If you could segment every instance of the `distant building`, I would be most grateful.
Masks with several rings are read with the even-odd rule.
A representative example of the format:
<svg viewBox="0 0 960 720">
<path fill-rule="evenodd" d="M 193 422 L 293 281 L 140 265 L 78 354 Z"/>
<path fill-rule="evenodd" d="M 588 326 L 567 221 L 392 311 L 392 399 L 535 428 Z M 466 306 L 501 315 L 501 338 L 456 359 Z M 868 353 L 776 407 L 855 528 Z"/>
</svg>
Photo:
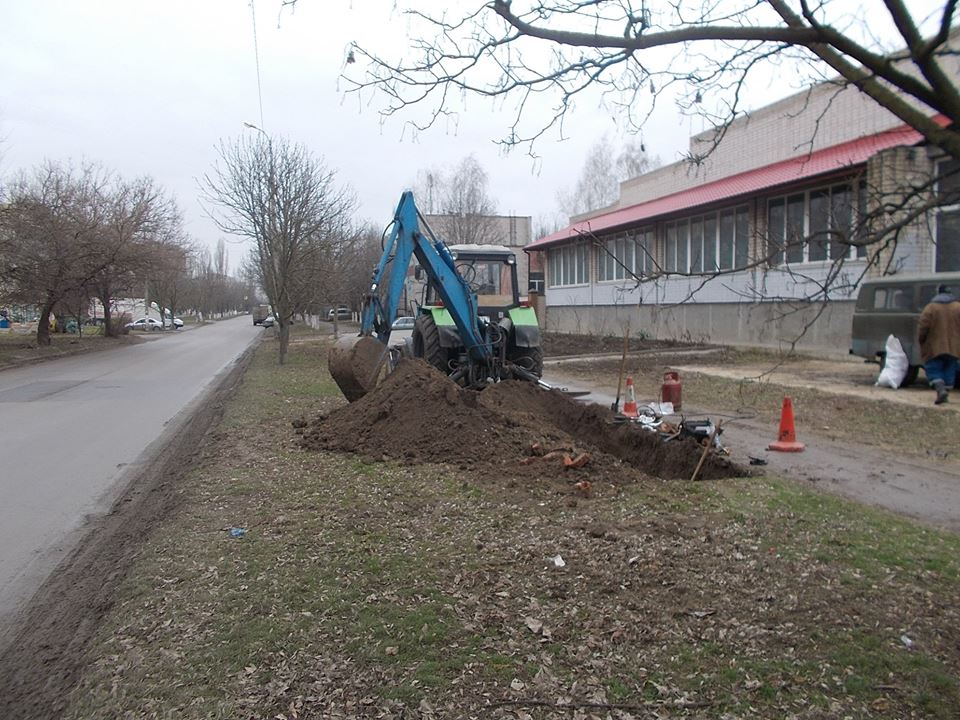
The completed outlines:
<svg viewBox="0 0 960 720">
<path fill-rule="evenodd" d="M 148 317 L 158 320 L 162 320 L 158 304 L 154 302 L 147 303 L 144 298 L 115 298 L 111 304 L 111 315 L 115 318 L 121 315 L 128 315 L 131 321 L 144 317 Z M 103 304 L 97 299 L 92 299 L 88 311 L 89 317 L 95 319 L 104 317 Z M 166 317 L 170 315 L 169 310 Z"/>
</svg>

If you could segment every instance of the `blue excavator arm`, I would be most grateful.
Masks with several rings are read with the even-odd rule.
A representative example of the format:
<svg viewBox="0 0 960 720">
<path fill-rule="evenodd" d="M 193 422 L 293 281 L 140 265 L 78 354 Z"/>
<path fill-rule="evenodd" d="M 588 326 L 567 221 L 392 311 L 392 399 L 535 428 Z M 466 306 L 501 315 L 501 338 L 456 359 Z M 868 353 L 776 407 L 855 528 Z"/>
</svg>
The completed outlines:
<svg viewBox="0 0 960 720">
<path fill-rule="evenodd" d="M 486 322 L 480 315 L 476 296 L 457 271 L 452 256 L 441 240 L 428 238 L 421 232 L 420 223 L 422 219 L 411 192 L 405 191 L 401 197 L 383 253 L 372 276 L 371 287 L 363 300 L 360 335 L 342 338 L 330 349 L 328 366 L 335 381 L 349 401 L 360 399 L 375 385 L 387 356 L 391 325 L 397 314 L 411 258 L 415 257 L 437 291 L 456 326 L 467 355 L 466 367 L 473 375 L 485 377 L 491 370 L 499 376 L 499 368 L 493 342 L 488 336 Z"/>
<path fill-rule="evenodd" d="M 441 240 L 428 238 L 420 231 L 420 217 L 412 192 L 404 191 L 396 210 L 390 234 L 379 262 L 373 274 L 371 288 L 362 311 L 360 335 L 375 335 L 384 345 L 388 342 L 391 324 L 397 313 L 411 257 L 415 257 L 432 282 L 455 323 L 469 355 L 475 360 L 486 361 L 493 357 L 493 350 L 482 333 L 476 295 L 457 272 L 452 256 Z"/>
</svg>

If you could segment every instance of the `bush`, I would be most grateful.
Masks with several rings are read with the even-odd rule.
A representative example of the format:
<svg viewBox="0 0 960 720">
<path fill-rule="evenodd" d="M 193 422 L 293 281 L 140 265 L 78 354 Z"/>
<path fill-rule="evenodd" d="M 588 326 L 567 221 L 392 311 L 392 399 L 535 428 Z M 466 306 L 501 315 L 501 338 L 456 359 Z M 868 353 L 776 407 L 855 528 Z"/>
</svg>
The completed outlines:
<svg viewBox="0 0 960 720">
<path fill-rule="evenodd" d="M 116 335 L 128 335 L 131 331 L 127 326 L 128 323 L 132 322 L 132 318 L 127 312 L 112 316 L 111 321 L 116 331 Z"/>
</svg>

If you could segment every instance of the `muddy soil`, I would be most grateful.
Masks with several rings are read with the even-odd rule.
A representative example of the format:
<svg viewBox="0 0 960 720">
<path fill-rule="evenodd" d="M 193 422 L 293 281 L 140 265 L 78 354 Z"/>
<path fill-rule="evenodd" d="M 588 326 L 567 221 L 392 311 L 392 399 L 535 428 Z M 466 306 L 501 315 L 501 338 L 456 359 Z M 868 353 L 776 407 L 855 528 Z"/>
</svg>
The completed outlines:
<svg viewBox="0 0 960 720">
<path fill-rule="evenodd" d="M 623 352 L 623 337 L 607 336 L 574 335 L 555 333 L 543 333 L 542 338 L 542 345 L 545 356 L 550 357 L 595 354 L 619 353 Z M 628 342 L 628 352 L 638 352 L 675 348 L 694 347 L 677 341 L 665 340 L 658 340 L 636 337 L 629 337 Z"/>
<path fill-rule="evenodd" d="M 578 402 L 556 390 L 544 390 L 528 382 L 506 381 L 479 392 L 465 390 L 422 360 L 407 360 L 372 392 L 359 400 L 313 419 L 296 422 L 305 448 L 353 452 L 372 460 L 398 460 L 408 464 L 445 463 L 470 472 L 471 477 L 482 483 L 545 481 L 568 487 L 571 492 L 596 491 L 645 476 L 668 479 L 689 479 L 702 455 L 701 448 L 694 440 L 661 441 L 657 435 L 633 425 L 613 425 L 609 409 Z M 746 469 L 710 453 L 699 474 L 702 479 L 749 475 Z M 581 467 L 567 465 L 585 454 L 590 457 Z"/>
</svg>

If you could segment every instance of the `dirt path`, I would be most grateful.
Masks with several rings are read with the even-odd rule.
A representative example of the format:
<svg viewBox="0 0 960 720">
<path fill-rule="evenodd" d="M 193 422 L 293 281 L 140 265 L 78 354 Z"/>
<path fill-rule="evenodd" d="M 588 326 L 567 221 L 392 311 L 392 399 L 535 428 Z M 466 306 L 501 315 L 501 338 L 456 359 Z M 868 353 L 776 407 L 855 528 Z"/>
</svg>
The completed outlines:
<svg viewBox="0 0 960 720">
<path fill-rule="evenodd" d="M 732 416 L 728 409 L 699 407 L 684 404 L 683 410 L 687 417 L 709 417 L 723 420 L 723 442 L 737 463 L 748 464 L 752 456 L 767 461 L 765 468 L 769 472 L 865 503 L 885 508 L 960 533 L 960 466 L 946 461 L 930 461 L 899 456 L 871 447 L 853 445 L 823 438 L 805 428 L 798 428 L 799 439 L 807 444 L 803 453 L 776 453 L 767 450 L 767 445 L 776 438 L 777 428 L 747 417 Z M 876 396 L 910 404 L 929 404 L 930 396 L 919 384 L 916 388 L 896 391 L 838 382 L 825 384 L 815 379 L 778 371 L 769 376 L 769 382 L 781 382 L 790 387 L 812 387 L 823 392 L 834 392 L 867 397 Z M 616 385 L 600 375 L 589 381 L 577 374 L 564 372 L 563 364 L 546 365 L 544 379 L 553 384 L 592 391 L 584 400 L 609 408 L 616 394 Z M 681 370 L 729 378 L 758 377 L 764 369 L 747 367 L 699 367 Z M 823 367 L 815 365 L 811 372 L 825 370 L 830 363 L 823 363 Z"/>
<path fill-rule="evenodd" d="M 809 360 L 802 363 L 792 363 L 771 371 L 769 366 L 753 365 L 730 367 L 694 365 L 673 366 L 681 372 L 694 372 L 737 380 L 755 381 L 759 379 L 786 387 L 807 388 L 838 395 L 845 395 L 873 400 L 882 400 L 917 407 L 926 407 L 932 405 L 934 394 L 921 379 L 910 387 L 896 390 L 886 387 L 876 387 L 874 383 L 878 372 L 878 366 L 858 363 Z M 949 403 L 942 408 L 955 413 L 960 412 L 960 392 L 954 392 L 954 403 Z"/>
</svg>

